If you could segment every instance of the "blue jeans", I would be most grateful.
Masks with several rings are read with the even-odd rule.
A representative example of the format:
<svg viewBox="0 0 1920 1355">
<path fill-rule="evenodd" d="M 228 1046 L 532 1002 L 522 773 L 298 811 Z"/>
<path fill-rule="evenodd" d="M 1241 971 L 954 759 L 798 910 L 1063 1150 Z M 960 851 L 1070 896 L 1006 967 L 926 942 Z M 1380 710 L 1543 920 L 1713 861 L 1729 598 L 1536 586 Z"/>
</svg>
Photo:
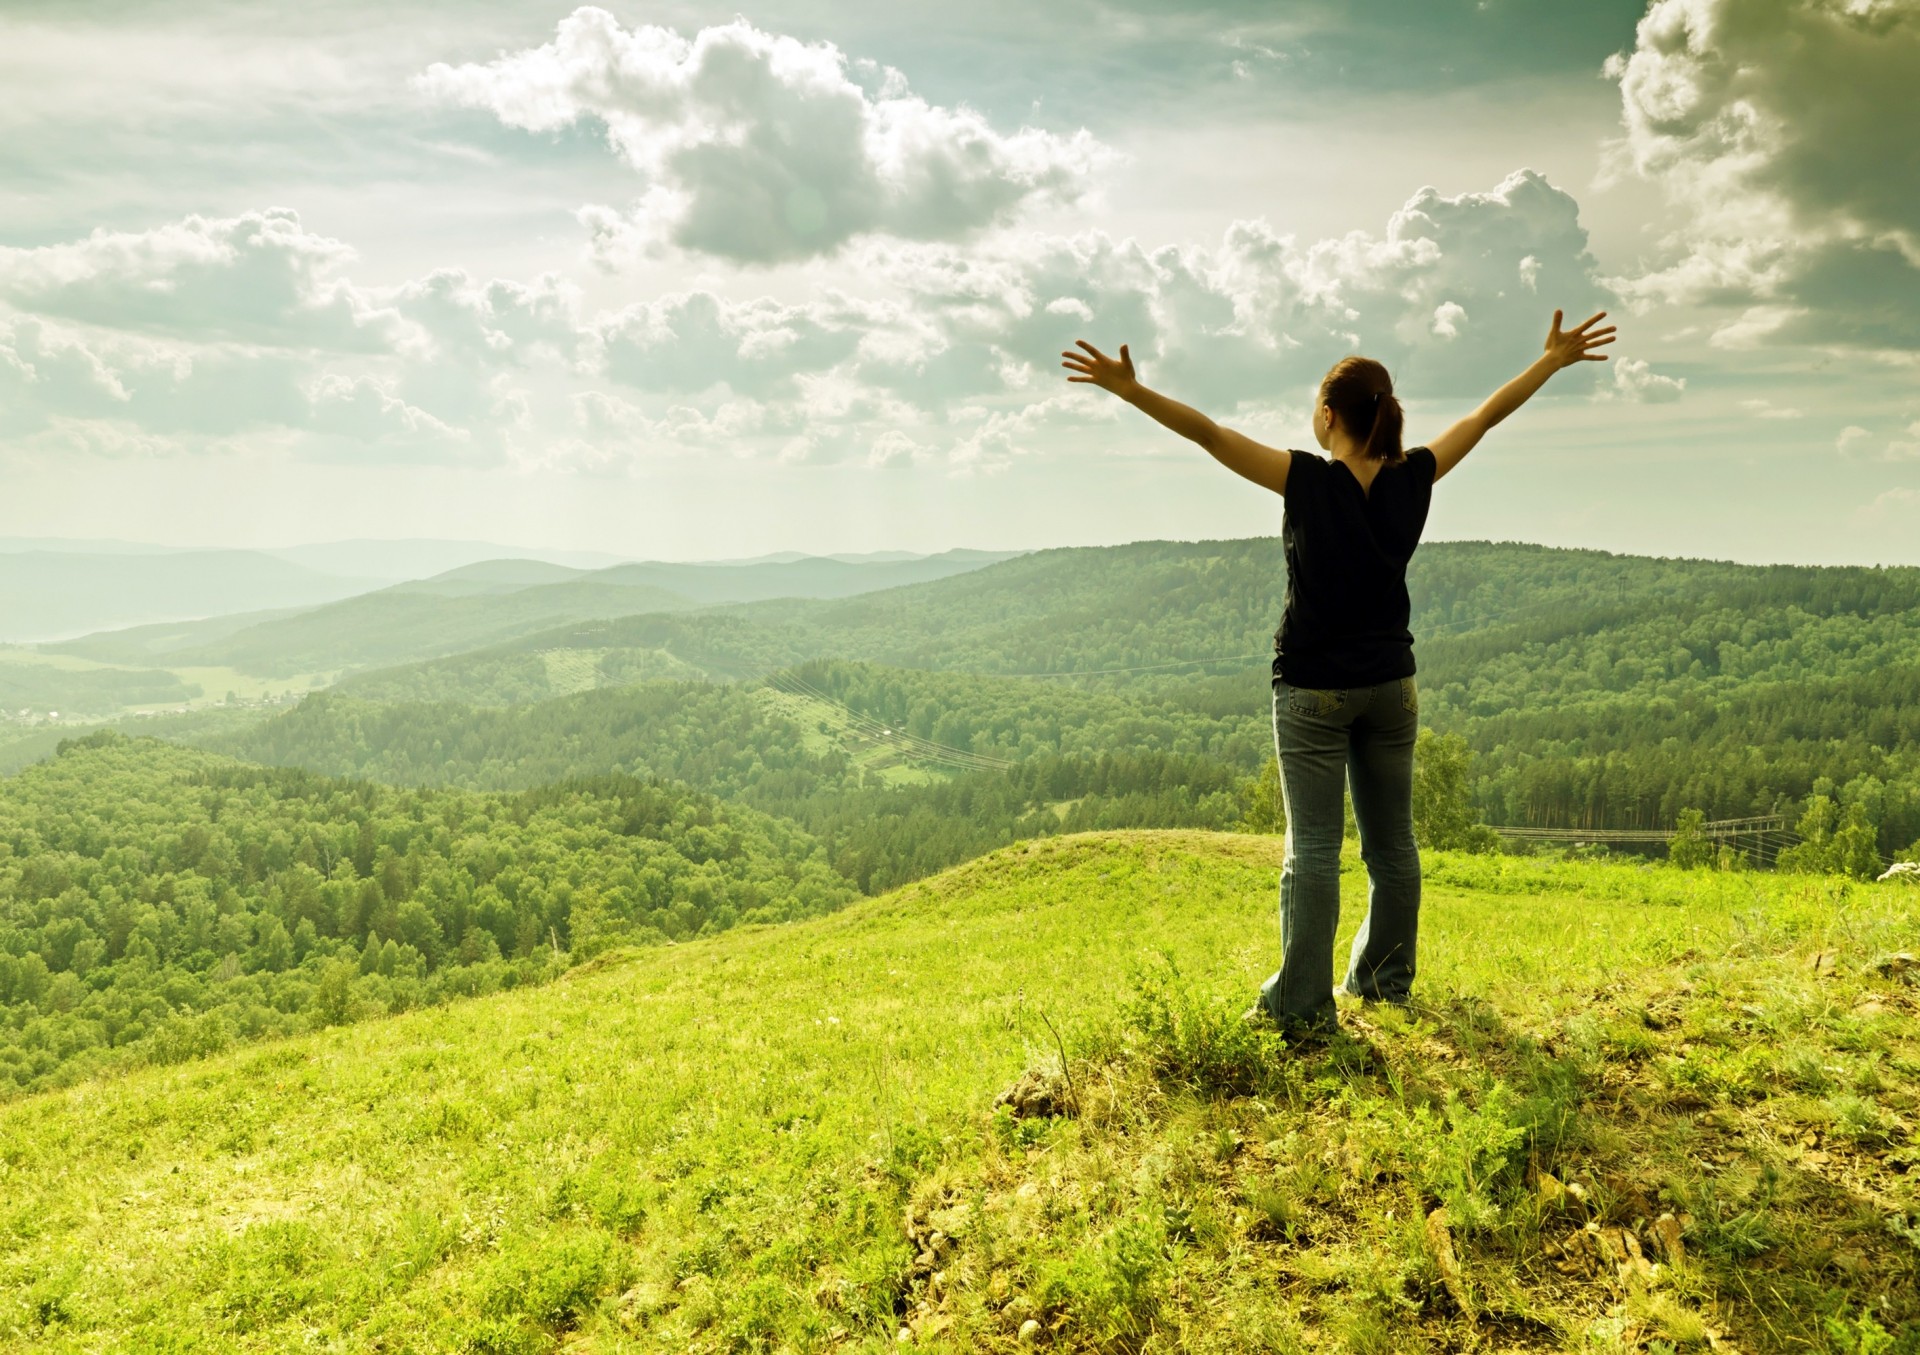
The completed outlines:
<svg viewBox="0 0 1920 1355">
<path fill-rule="evenodd" d="M 1339 856 L 1344 827 L 1343 792 L 1349 786 L 1370 886 L 1368 913 L 1354 941 L 1344 987 L 1357 997 L 1406 1002 L 1414 978 L 1421 872 L 1412 819 L 1413 755 L 1418 724 L 1416 687 L 1411 677 L 1365 688 L 1318 690 L 1273 683 L 1273 721 L 1287 826 L 1280 889 L 1281 967 L 1260 988 L 1260 1002 L 1282 1026 L 1329 1027 L 1335 1016 L 1332 982 L 1334 944 L 1339 916 Z"/>
</svg>

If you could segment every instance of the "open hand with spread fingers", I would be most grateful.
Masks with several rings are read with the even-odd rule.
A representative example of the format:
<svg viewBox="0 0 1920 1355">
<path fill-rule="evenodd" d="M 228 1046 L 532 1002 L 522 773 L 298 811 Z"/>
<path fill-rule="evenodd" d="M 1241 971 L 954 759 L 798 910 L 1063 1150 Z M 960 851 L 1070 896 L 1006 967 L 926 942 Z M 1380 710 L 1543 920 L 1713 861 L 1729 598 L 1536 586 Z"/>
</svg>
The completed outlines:
<svg viewBox="0 0 1920 1355">
<path fill-rule="evenodd" d="M 1118 359 L 1108 357 L 1085 340 L 1077 340 L 1076 345 L 1085 352 L 1066 350 L 1060 355 L 1066 360 L 1060 365 L 1080 374 L 1068 377 L 1068 381 L 1091 383 L 1116 395 L 1125 396 L 1138 385 L 1127 344 L 1121 344 Z"/>
<path fill-rule="evenodd" d="M 1562 331 L 1563 311 L 1555 310 L 1551 329 L 1544 346 L 1544 352 L 1561 368 L 1582 361 L 1605 361 L 1608 355 L 1591 350 L 1613 342 L 1616 331 L 1614 325 L 1596 329 L 1590 328 L 1607 315 L 1604 311 L 1595 314 L 1571 330 Z"/>
</svg>

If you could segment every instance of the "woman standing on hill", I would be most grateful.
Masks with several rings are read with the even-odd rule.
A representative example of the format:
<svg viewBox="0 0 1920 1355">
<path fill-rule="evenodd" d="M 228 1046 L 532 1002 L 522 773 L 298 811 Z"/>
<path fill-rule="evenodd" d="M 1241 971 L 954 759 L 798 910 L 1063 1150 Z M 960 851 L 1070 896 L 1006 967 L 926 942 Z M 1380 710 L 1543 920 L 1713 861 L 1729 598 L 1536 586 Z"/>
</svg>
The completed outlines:
<svg viewBox="0 0 1920 1355">
<path fill-rule="evenodd" d="M 1412 819 L 1412 781 L 1418 709 L 1405 569 L 1424 528 L 1433 484 L 1564 366 L 1607 358 L 1593 350 L 1613 342 L 1614 327 L 1594 328 L 1604 311 L 1565 332 L 1557 310 L 1540 359 L 1427 445 L 1402 451 L 1403 414 L 1385 367 L 1367 357 L 1342 358 L 1320 382 L 1313 418 L 1315 440 L 1331 459 L 1263 445 L 1138 382 L 1126 345 L 1111 359 L 1083 340 L 1062 355 L 1072 382 L 1095 383 L 1203 448 L 1226 468 L 1285 498 L 1283 544 L 1288 579 L 1273 663 L 1272 713 L 1287 827 L 1280 886 L 1281 966 L 1262 986 L 1255 1009 L 1293 1034 L 1323 1032 L 1336 1025 L 1332 970 L 1337 923 L 1343 784 L 1350 786 L 1370 888 L 1368 913 L 1354 942 L 1342 991 L 1364 999 L 1405 1003 L 1413 985 L 1421 880 Z"/>
</svg>

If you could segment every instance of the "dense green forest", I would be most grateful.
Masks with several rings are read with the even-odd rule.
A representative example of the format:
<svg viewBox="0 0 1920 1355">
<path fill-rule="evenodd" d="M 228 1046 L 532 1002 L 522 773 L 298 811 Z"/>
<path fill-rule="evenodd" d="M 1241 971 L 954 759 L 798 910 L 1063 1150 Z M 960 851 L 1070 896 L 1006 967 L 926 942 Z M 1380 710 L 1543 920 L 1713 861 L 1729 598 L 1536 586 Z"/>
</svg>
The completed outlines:
<svg viewBox="0 0 1920 1355">
<path fill-rule="evenodd" d="M 567 777 L 605 773 L 657 777 L 744 803 L 795 822 L 823 842 L 835 867 L 865 891 L 889 888 L 1021 837 L 1081 829 L 1151 826 L 1231 827 L 1245 817 L 1265 738 L 1255 720 L 1206 716 L 1180 707 L 993 679 L 964 678 L 981 726 L 973 745 L 1019 756 L 1009 768 L 925 772 L 901 784 L 807 722 L 806 703 L 787 703 L 771 688 L 695 682 L 656 682 L 509 708 L 474 708 L 452 703 L 375 703 L 333 693 L 316 695 L 279 718 L 219 739 L 213 745 L 250 760 L 406 784 L 521 789 Z M 928 702 L 957 677 L 845 664 L 814 664 L 797 672 L 856 699 Z M 925 710 L 901 723 L 956 737 L 958 727 Z"/>
<path fill-rule="evenodd" d="M 64 746 L 57 757 L 0 783 L 0 1092 L 60 1084 L 109 1066 L 195 1057 L 235 1040 L 281 1034 L 538 980 L 613 941 L 685 938 L 747 922 L 777 922 L 837 909 L 855 894 L 811 837 L 790 823 L 683 789 L 620 775 L 567 779 L 515 795 L 404 789 L 245 764 L 204 752 L 104 732 Z"/>
</svg>

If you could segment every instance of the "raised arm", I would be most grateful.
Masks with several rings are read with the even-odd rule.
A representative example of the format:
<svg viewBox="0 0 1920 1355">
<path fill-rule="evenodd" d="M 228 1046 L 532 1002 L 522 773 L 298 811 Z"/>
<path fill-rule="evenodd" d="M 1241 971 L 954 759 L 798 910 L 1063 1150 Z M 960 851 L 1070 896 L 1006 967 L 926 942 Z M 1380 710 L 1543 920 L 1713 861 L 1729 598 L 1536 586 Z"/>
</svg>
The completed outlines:
<svg viewBox="0 0 1920 1355">
<path fill-rule="evenodd" d="M 1075 342 L 1085 352 L 1063 351 L 1063 366 L 1077 373 L 1067 380 L 1094 384 L 1135 406 L 1171 430 L 1198 444 L 1228 469 L 1283 496 L 1290 462 L 1290 452 L 1265 446 L 1231 429 L 1222 427 L 1200 411 L 1145 387 L 1137 380 L 1126 344 L 1122 344 L 1118 358 L 1109 358 L 1083 339 Z"/>
<path fill-rule="evenodd" d="M 1615 327 L 1591 328 L 1607 314 L 1599 312 L 1572 330 L 1562 332 L 1563 313 L 1556 309 L 1542 355 L 1522 373 L 1496 391 L 1480 407 L 1448 428 L 1440 437 L 1426 444 L 1436 457 L 1435 480 L 1447 474 L 1476 445 L 1485 433 L 1519 408 L 1541 388 L 1554 373 L 1579 361 L 1605 361 L 1608 355 L 1591 351 L 1614 341 Z"/>
</svg>

